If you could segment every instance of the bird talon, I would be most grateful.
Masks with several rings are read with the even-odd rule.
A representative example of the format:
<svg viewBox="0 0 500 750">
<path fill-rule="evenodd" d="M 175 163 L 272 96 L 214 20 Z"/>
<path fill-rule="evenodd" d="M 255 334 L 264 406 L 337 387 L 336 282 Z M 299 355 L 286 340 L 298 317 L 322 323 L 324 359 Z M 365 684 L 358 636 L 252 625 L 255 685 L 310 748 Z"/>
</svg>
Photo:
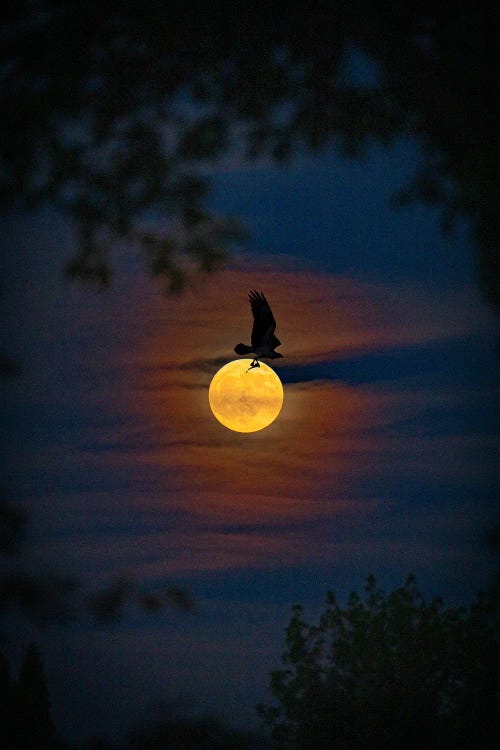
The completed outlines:
<svg viewBox="0 0 500 750">
<path fill-rule="evenodd" d="M 246 372 L 247 374 L 248 372 L 248 371 L 257 367 L 260 367 L 260 363 L 255 359 L 250 365 Z"/>
</svg>

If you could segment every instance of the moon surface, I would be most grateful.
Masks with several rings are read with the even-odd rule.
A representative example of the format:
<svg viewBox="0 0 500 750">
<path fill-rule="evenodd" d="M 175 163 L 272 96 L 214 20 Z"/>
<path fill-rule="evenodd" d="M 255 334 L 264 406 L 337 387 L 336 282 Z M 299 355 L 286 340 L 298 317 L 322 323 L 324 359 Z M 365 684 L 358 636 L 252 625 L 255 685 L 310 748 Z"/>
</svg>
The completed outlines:
<svg viewBox="0 0 500 750">
<path fill-rule="evenodd" d="M 260 361 L 260 367 L 249 370 L 252 359 L 240 359 L 229 362 L 216 372 L 210 384 L 209 391 L 209 402 L 211 410 L 218 421 L 230 430 L 245 433 L 261 430 L 271 424 L 280 413 L 283 402 L 283 388 L 279 377 L 271 367 Z"/>
</svg>

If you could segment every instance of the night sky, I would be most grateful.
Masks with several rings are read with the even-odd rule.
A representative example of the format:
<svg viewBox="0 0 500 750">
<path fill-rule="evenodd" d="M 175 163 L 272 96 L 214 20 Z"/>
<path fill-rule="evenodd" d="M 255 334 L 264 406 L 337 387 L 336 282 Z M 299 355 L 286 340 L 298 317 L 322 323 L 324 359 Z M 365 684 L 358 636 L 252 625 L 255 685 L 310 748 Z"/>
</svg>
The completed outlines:
<svg viewBox="0 0 500 750">
<path fill-rule="evenodd" d="M 486 537 L 494 522 L 496 428 L 498 423 L 497 356 L 493 316 L 477 285 L 474 254 L 464 224 L 449 238 L 441 235 L 436 211 L 426 207 L 390 208 L 390 197 L 414 167 L 418 149 L 412 142 L 399 142 L 389 150 L 374 148 L 365 160 L 351 162 L 330 151 L 298 158 L 286 167 L 226 163 L 214 171 L 213 208 L 243 217 L 252 237 L 217 274 L 201 275 L 181 295 L 167 298 L 129 247 L 114 248 L 115 275 L 110 289 L 101 292 L 62 280 L 63 263 L 71 255 L 74 239 L 66 220 L 49 211 L 4 220 L 2 235 L 3 304 L 9 352 L 22 363 L 22 376 L 3 382 L 8 429 L 5 455 L 10 496 L 27 511 L 31 523 L 23 560 L 33 571 L 52 567 L 94 589 L 122 575 L 156 592 L 167 585 L 183 586 L 194 599 L 192 612 L 170 608 L 152 617 L 132 609 L 117 625 L 98 625 L 85 618 L 70 626 L 51 625 L 42 631 L 13 617 L 6 627 L 12 638 L 6 649 L 16 666 L 28 642 L 36 640 L 43 656 L 56 723 L 63 735 L 77 740 L 95 731 L 111 738 L 164 704 L 176 710 L 209 713 L 240 725 L 259 726 L 253 705 L 269 699 L 269 672 L 280 665 L 284 631 L 293 603 L 303 603 L 310 621 L 319 614 L 328 589 L 342 597 L 374 573 L 385 590 L 400 584 L 411 571 L 426 596 L 442 595 L 447 603 L 467 602 L 491 581 L 495 565 Z M 285 403 L 278 420 L 262 432 L 244 435 L 224 429 L 208 411 L 208 385 L 217 368 L 234 357 L 233 345 L 250 337 L 251 317 L 247 294 L 252 289 L 263 290 L 272 307 L 284 358 L 272 364 L 284 383 Z"/>
</svg>

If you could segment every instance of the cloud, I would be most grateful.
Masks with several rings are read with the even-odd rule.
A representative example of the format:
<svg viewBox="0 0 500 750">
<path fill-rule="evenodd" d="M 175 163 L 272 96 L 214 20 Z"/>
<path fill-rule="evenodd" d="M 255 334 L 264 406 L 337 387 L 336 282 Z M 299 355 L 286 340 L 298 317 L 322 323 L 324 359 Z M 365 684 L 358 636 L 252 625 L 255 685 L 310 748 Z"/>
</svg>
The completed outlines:
<svg viewBox="0 0 500 750">
<path fill-rule="evenodd" d="M 361 544 L 363 524 L 391 505 L 402 491 L 413 496 L 430 482 L 444 482 L 455 488 L 467 481 L 469 471 L 482 472 L 475 456 L 482 439 L 467 439 L 455 417 L 470 394 L 471 381 L 456 383 L 452 375 L 463 370 L 463 351 L 489 327 L 473 293 L 465 288 L 434 298 L 416 287 L 386 286 L 368 281 L 313 272 L 291 262 L 276 270 L 276 262 L 258 261 L 246 255 L 225 271 L 204 278 L 178 298 L 165 298 L 131 278 L 132 289 L 118 286 L 112 301 L 84 303 L 73 316 L 70 293 L 64 329 L 53 358 L 41 363 L 33 378 L 29 410 L 36 420 L 24 453 L 23 484 L 27 491 L 27 506 L 36 507 L 41 522 L 34 553 L 40 561 L 61 560 L 91 579 L 120 574 L 160 577 L 251 567 L 278 567 L 340 559 Z M 263 289 L 273 308 L 284 358 L 275 365 L 284 382 L 285 400 L 279 419 L 264 431 L 243 436 L 223 428 L 210 413 L 207 395 L 211 376 L 233 356 L 235 342 L 249 339 L 252 323 L 247 294 L 251 288 Z M 342 541 L 335 530 L 350 522 L 361 540 Z M 374 524 L 368 547 L 383 552 L 382 527 Z M 56 315 L 46 330 L 46 337 L 61 336 Z M 484 411 L 487 395 L 478 390 L 476 402 Z M 449 430 L 437 430 L 447 408 Z"/>
</svg>

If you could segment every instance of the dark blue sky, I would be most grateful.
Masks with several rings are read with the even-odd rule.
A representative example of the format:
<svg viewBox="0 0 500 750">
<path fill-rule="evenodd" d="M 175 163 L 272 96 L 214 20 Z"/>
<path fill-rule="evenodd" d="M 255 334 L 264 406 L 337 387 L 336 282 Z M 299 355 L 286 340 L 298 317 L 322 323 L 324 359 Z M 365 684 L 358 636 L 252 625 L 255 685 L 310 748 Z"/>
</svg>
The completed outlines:
<svg viewBox="0 0 500 750">
<path fill-rule="evenodd" d="M 399 190 L 410 183 L 421 155 L 416 142 L 400 139 L 389 147 L 373 146 L 361 160 L 352 160 L 331 150 L 312 156 L 305 156 L 280 169 L 256 167 L 246 172 L 229 170 L 216 176 L 213 204 L 219 209 L 245 217 L 251 229 L 253 246 L 259 252 L 293 255 L 327 271 L 392 281 L 409 279 L 429 285 L 458 285 L 472 282 L 475 263 L 465 224 L 459 225 L 451 236 L 441 236 L 438 230 L 440 217 L 439 209 L 418 204 L 390 210 L 391 201 Z"/>
<path fill-rule="evenodd" d="M 42 633 L 15 619 L 9 624 L 14 662 L 31 638 L 41 643 L 57 723 L 69 737 L 81 737 L 91 730 L 113 735 L 152 711 L 157 702 L 214 713 L 234 722 L 256 724 L 253 705 L 268 698 L 268 673 L 278 665 L 291 604 L 303 602 L 311 619 L 319 612 L 328 588 L 343 596 L 374 572 L 386 588 L 396 586 L 413 570 L 425 593 L 465 602 L 492 578 L 495 563 L 484 539 L 495 518 L 498 405 L 494 320 L 476 285 L 473 253 L 463 226 L 453 239 L 441 236 L 436 211 L 419 206 L 396 211 L 389 207 L 390 195 L 411 176 L 417 152 L 411 143 L 399 143 L 388 151 L 376 148 L 364 162 L 349 162 L 330 151 L 298 160 L 286 168 L 228 166 L 217 171 L 212 204 L 221 211 L 242 215 L 253 235 L 241 258 L 176 299 L 165 299 L 143 272 L 140 261 L 118 248 L 116 278 L 110 291 L 99 293 L 61 281 L 59 270 L 71 251 L 71 234 L 63 220 L 49 213 L 6 221 L 2 242 L 5 252 L 7 345 L 24 365 L 21 378 L 4 383 L 9 440 L 5 454 L 11 494 L 28 510 L 32 525 L 24 560 L 35 568 L 53 565 L 91 587 L 123 574 L 157 589 L 173 580 L 191 591 L 197 604 L 193 614 L 170 611 L 151 618 L 132 612 L 116 627 L 97 627 L 88 620 L 67 628 L 53 626 Z M 217 424 L 208 411 L 207 390 L 214 358 L 233 359 L 233 344 L 249 333 L 250 315 L 245 295 L 254 287 L 265 290 L 275 312 L 284 359 L 275 367 L 285 386 L 285 407 L 277 423 L 261 433 L 241 437 Z"/>
</svg>

